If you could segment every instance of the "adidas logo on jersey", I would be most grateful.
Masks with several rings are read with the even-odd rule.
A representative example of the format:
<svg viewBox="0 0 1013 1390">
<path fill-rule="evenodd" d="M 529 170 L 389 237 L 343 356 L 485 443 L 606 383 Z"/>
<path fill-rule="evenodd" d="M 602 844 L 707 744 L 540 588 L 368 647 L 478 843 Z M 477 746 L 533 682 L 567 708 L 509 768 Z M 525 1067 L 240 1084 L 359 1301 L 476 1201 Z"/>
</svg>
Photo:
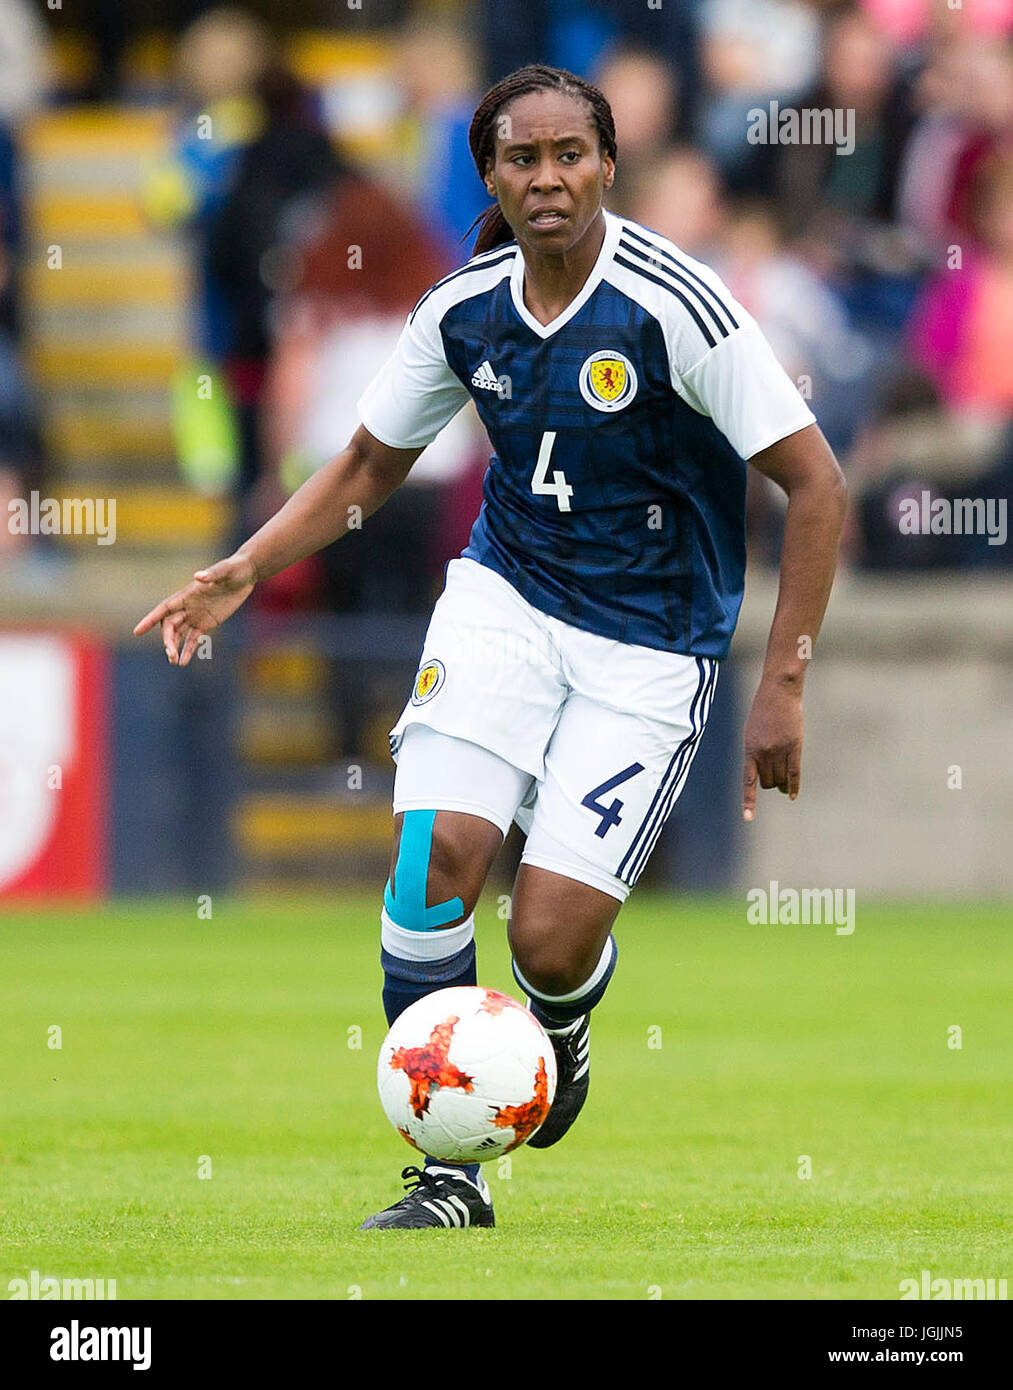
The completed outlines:
<svg viewBox="0 0 1013 1390">
<path fill-rule="evenodd" d="M 500 382 L 487 358 L 472 376 L 471 381 L 472 385 L 482 389 L 493 390 L 500 393 Z"/>
</svg>

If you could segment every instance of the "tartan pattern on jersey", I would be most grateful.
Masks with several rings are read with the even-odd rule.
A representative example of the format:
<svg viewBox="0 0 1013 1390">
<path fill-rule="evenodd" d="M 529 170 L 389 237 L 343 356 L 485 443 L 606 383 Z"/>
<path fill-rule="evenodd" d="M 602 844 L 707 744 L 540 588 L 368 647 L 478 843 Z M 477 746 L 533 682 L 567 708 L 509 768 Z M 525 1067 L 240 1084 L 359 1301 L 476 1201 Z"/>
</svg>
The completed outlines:
<svg viewBox="0 0 1013 1390">
<path fill-rule="evenodd" d="M 516 313 L 508 277 L 490 289 L 454 304 L 439 323 L 447 362 L 471 394 L 495 450 L 485 480 L 483 505 L 464 555 L 496 570 L 537 608 L 582 629 L 628 643 L 714 658 L 726 655 L 741 599 L 745 557 L 745 464 L 711 420 L 690 408 L 672 388 L 668 351 L 661 323 L 637 301 L 603 279 L 576 314 L 543 339 Z M 637 388 L 626 405 L 612 413 L 595 408 L 581 395 L 580 373 L 590 357 L 604 351 L 626 358 L 636 373 Z M 546 431 L 555 433 L 547 476 L 561 472 L 572 491 L 567 512 L 560 509 L 555 496 L 533 492 L 532 477 Z M 504 387 L 500 392 L 475 388 L 470 379 L 486 360 Z"/>
</svg>

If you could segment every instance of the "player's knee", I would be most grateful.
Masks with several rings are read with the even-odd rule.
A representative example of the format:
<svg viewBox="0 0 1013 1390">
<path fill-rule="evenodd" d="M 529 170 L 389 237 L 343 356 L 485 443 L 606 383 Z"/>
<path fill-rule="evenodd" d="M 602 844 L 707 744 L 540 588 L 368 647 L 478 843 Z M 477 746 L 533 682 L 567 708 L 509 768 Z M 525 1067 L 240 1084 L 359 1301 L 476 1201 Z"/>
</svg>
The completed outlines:
<svg viewBox="0 0 1013 1390">
<path fill-rule="evenodd" d="M 513 956 L 519 970 L 525 981 L 540 994 L 555 998 L 578 989 L 586 982 L 594 968 L 595 960 L 588 961 L 564 942 L 560 941 L 558 933 L 533 935 L 519 931 L 511 933 L 510 943 Z"/>
<path fill-rule="evenodd" d="M 473 912 L 483 884 L 486 865 L 485 856 L 477 851 L 458 825 L 450 824 L 438 813 L 420 810 L 404 812 L 393 858 L 391 878 L 385 892 L 385 908 L 393 923 L 409 930 L 437 930 L 454 926 Z"/>
<path fill-rule="evenodd" d="M 427 883 L 427 899 L 430 904 L 437 904 L 456 898 L 462 903 L 462 917 L 466 917 L 474 911 L 482 885 L 482 876 L 477 872 L 473 855 L 459 837 L 440 827 L 438 819 L 433 831 Z"/>
</svg>

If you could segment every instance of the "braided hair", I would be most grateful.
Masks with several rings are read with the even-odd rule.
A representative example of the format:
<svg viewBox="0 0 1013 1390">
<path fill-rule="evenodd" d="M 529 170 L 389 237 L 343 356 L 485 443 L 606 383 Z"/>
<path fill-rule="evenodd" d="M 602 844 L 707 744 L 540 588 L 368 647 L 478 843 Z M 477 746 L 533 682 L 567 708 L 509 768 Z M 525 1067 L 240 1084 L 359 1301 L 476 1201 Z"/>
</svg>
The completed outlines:
<svg viewBox="0 0 1013 1390">
<path fill-rule="evenodd" d="M 469 130 L 469 146 L 480 177 L 483 181 L 494 158 L 497 121 L 502 108 L 515 99 L 533 92 L 560 91 L 585 100 L 597 130 L 602 151 L 612 159 L 616 158 L 616 141 L 614 119 L 607 99 L 597 87 L 568 71 L 541 64 L 531 64 L 513 72 L 489 89 L 476 109 Z M 478 224 L 479 228 L 474 247 L 474 254 L 480 254 L 512 240 L 514 235 L 497 202 L 476 219 L 465 236 Z"/>
</svg>

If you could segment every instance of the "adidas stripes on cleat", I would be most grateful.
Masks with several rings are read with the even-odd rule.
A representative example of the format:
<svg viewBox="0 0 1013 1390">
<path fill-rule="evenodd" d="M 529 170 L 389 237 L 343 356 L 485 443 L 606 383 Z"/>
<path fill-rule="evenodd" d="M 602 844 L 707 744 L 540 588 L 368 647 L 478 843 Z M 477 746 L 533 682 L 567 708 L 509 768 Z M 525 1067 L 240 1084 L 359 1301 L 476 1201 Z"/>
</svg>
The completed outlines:
<svg viewBox="0 0 1013 1390">
<path fill-rule="evenodd" d="M 554 1047 L 557 1066 L 557 1085 L 554 1099 L 547 1118 L 528 1142 L 530 1148 L 546 1148 L 558 1142 L 570 1128 L 584 1105 L 589 1090 L 589 1015 L 585 1014 L 578 1019 L 564 1032 L 546 1029 Z"/>
<path fill-rule="evenodd" d="M 458 1169 L 433 1165 L 423 1169 L 413 1166 L 404 1167 L 401 1174 L 408 1192 L 400 1201 L 368 1218 L 358 1229 L 419 1229 L 428 1227 L 461 1228 L 470 1226 L 493 1227 L 495 1223 L 489 1188 L 480 1173 L 473 1183 Z"/>
</svg>

